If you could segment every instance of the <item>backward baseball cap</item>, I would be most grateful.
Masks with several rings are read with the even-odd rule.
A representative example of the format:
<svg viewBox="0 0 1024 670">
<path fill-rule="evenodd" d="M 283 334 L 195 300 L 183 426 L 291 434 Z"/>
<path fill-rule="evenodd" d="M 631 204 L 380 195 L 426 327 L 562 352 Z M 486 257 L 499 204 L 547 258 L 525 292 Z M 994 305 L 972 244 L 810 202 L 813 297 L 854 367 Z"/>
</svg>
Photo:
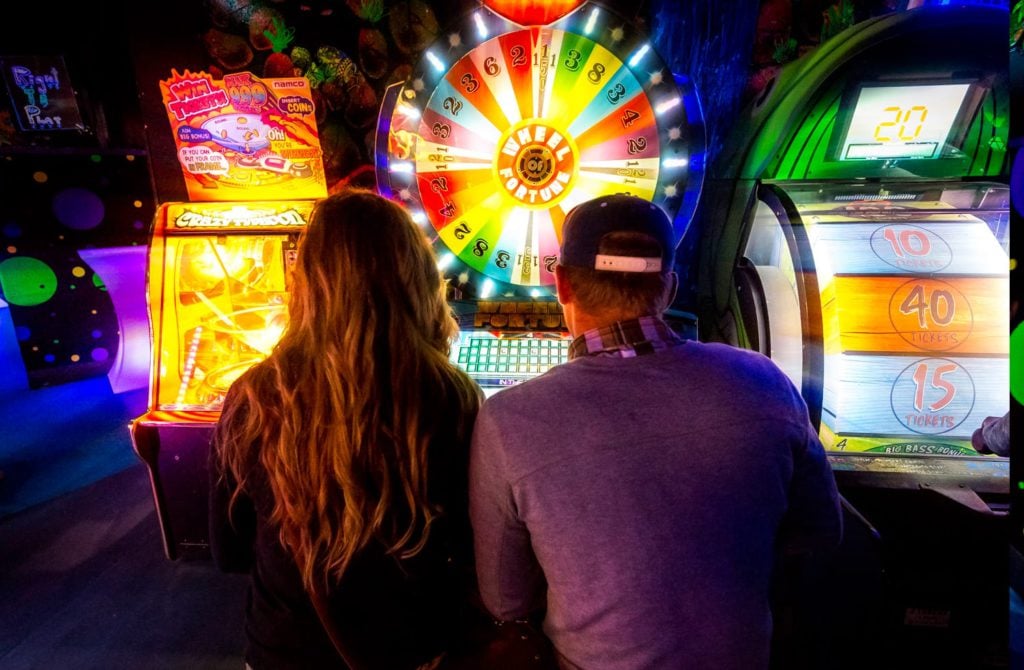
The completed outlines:
<svg viewBox="0 0 1024 670">
<path fill-rule="evenodd" d="M 608 271 L 640 273 L 661 273 L 670 271 L 673 267 L 675 246 L 674 232 L 670 220 L 663 210 L 655 204 L 636 196 L 618 194 L 604 196 L 581 203 L 569 212 L 563 224 L 560 265 Z M 616 233 L 640 233 L 646 236 L 660 248 L 660 255 L 611 255 L 604 252 L 602 243 L 607 236 Z"/>
</svg>

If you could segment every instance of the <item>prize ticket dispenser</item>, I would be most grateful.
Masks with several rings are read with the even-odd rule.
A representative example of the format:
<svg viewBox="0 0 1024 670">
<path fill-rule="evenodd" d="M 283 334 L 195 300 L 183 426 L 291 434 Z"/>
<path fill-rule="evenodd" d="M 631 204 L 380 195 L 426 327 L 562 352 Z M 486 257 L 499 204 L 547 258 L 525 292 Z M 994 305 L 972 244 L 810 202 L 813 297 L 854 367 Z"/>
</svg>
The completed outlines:
<svg viewBox="0 0 1024 670">
<path fill-rule="evenodd" d="M 268 355 L 285 330 L 291 271 L 300 235 L 313 208 L 313 201 L 276 201 L 272 202 L 168 203 L 158 209 L 150 251 L 148 291 L 153 343 L 149 411 L 133 423 L 131 431 L 134 448 L 149 468 L 166 554 L 170 559 L 206 556 L 208 551 L 207 512 L 207 463 L 210 439 L 224 398 L 232 382 Z"/>
</svg>

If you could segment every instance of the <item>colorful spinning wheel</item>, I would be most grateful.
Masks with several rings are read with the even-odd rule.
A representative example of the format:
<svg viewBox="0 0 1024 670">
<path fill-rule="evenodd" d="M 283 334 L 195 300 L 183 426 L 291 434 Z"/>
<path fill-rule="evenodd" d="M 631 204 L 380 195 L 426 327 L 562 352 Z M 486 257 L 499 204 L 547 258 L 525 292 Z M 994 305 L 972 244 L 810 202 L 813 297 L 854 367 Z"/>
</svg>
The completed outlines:
<svg viewBox="0 0 1024 670">
<path fill-rule="evenodd" d="M 521 27 L 483 7 L 461 29 L 427 50 L 410 80 L 389 90 L 378 127 L 378 188 L 406 203 L 416 220 L 431 229 L 445 273 L 465 292 L 478 296 L 546 293 L 553 283 L 565 213 L 582 201 L 613 193 L 629 193 L 658 203 L 674 218 L 678 242 L 692 217 L 702 177 L 703 127 L 695 97 L 676 79 L 639 34 L 628 34 L 628 26 L 602 8 L 585 5 L 547 27 Z"/>
</svg>

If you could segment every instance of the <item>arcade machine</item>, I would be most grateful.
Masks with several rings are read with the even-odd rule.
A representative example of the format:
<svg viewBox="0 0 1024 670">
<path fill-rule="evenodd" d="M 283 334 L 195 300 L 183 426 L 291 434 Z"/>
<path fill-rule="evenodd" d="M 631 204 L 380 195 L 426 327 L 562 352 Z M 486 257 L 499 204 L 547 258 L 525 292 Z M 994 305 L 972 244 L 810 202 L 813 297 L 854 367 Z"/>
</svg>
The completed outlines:
<svg viewBox="0 0 1024 670">
<path fill-rule="evenodd" d="M 327 194 L 308 83 L 304 78 L 262 80 L 245 73 L 216 81 L 204 73 L 176 74 L 162 85 L 191 202 L 163 203 L 157 211 L 149 253 L 148 290 L 153 351 L 149 411 L 130 426 L 134 449 L 148 466 L 166 554 L 170 559 L 208 557 L 207 502 L 207 463 L 210 440 L 226 392 L 235 379 L 269 354 L 286 327 L 290 275 L 300 235 L 312 210 L 314 199 Z"/>
<path fill-rule="evenodd" d="M 979 455 L 971 446 L 970 437 L 985 417 L 1008 412 L 1009 201 L 1006 156 L 1009 109 L 1005 10 L 990 7 L 928 6 L 862 22 L 781 71 L 741 121 L 706 187 L 705 206 L 725 218 L 702 252 L 704 336 L 758 350 L 772 357 L 802 391 L 844 495 L 880 533 L 884 592 L 877 639 L 859 640 L 904 667 L 998 666 L 1006 650 L 1006 510 L 1009 496 L 1008 459 Z"/>
<path fill-rule="evenodd" d="M 387 89 L 378 124 L 376 150 L 377 189 L 402 203 L 433 240 L 460 318 L 461 332 L 451 356 L 489 393 L 538 375 L 566 358 L 570 339 L 554 294 L 554 269 L 565 214 L 576 204 L 609 193 L 629 193 L 660 204 L 673 220 L 679 242 L 691 219 L 703 179 L 703 128 L 699 107 L 686 79 L 674 77 L 643 36 L 604 7 L 594 3 L 534 3 L 488 1 L 427 50 L 408 81 Z M 686 335 L 697 334 L 693 315 L 677 313 L 671 322 Z"/>
</svg>

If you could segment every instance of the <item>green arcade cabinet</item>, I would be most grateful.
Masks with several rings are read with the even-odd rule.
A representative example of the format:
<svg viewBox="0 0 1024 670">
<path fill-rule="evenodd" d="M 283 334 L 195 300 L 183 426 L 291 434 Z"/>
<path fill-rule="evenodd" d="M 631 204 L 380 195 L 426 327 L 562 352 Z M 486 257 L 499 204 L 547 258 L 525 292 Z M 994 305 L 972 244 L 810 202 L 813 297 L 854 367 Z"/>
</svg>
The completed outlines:
<svg viewBox="0 0 1024 670">
<path fill-rule="evenodd" d="M 1009 197 L 1008 174 L 1009 85 L 1006 8 L 987 6 L 926 6 L 863 21 L 784 68 L 744 113 L 707 178 L 703 204 L 706 223 L 700 258 L 702 339 L 728 342 L 770 355 L 801 390 L 828 453 L 842 495 L 860 514 L 861 527 L 877 531 L 878 545 L 849 542 L 844 548 L 845 576 L 834 584 L 836 605 L 822 623 L 838 646 L 858 645 L 859 661 L 908 667 L 1006 667 L 1008 459 L 975 452 L 970 436 L 987 416 L 1003 416 L 1009 410 Z M 868 607 L 843 607 L 842 599 L 857 591 L 857 563 L 872 564 L 878 598 Z"/>
</svg>

